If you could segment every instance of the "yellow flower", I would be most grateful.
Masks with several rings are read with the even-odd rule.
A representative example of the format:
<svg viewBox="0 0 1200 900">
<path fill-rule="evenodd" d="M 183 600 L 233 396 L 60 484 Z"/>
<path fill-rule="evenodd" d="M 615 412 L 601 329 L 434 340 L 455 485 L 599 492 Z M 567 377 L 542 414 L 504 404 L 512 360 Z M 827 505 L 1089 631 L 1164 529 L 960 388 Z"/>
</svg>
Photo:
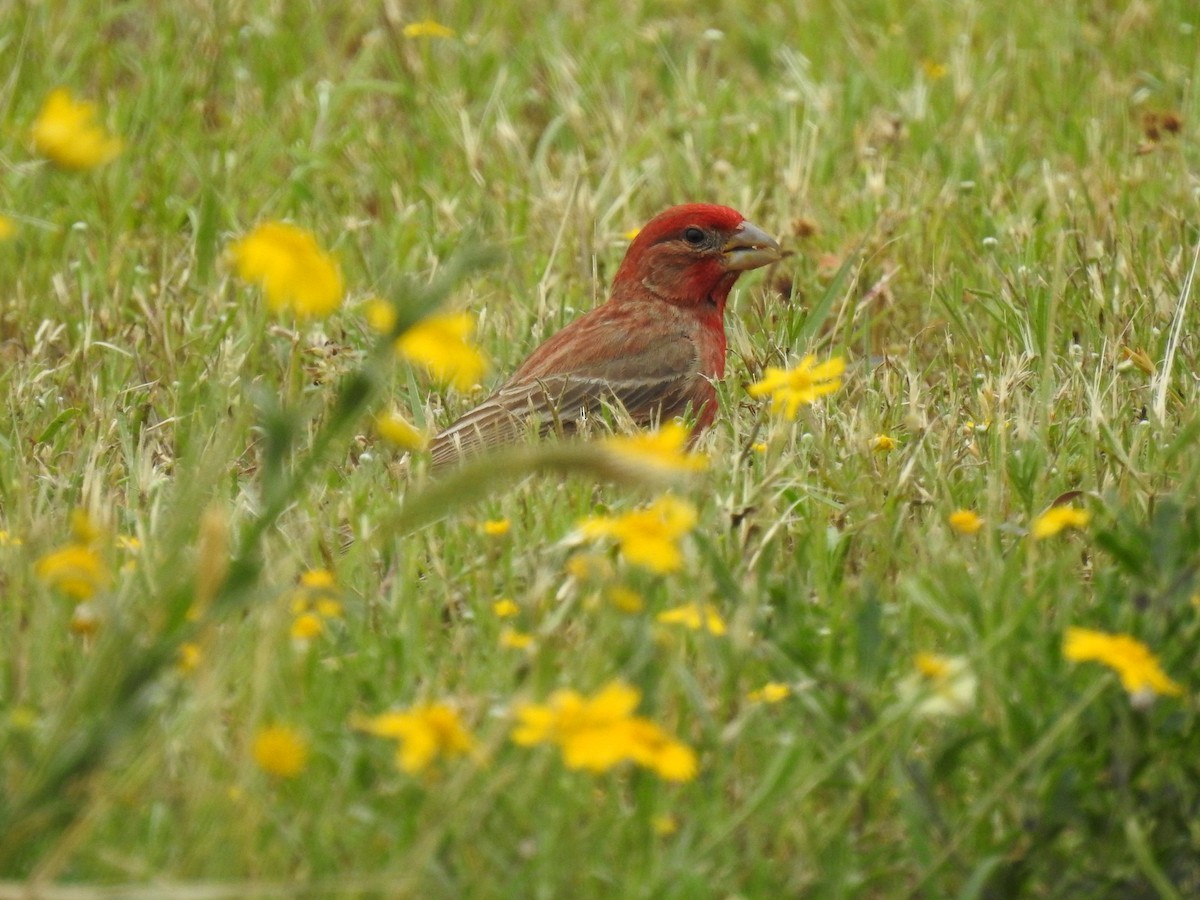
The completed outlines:
<svg viewBox="0 0 1200 900">
<path fill-rule="evenodd" d="M 369 326 L 375 331 L 382 334 L 391 333 L 395 328 L 398 320 L 396 308 L 392 303 L 377 297 L 373 297 L 365 303 L 363 310 Z"/>
<path fill-rule="evenodd" d="M 801 406 L 812 403 L 818 398 L 836 391 L 842 384 L 840 377 L 846 367 L 841 357 L 832 358 L 823 363 L 817 364 L 814 356 L 808 355 L 803 358 L 798 366 L 790 370 L 768 367 L 762 380 L 750 386 L 747 391 L 754 397 L 771 396 L 771 411 L 794 420 Z"/>
<path fill-rule="evenodd" d="M 727 627 L 718 610 L 711 604 L 688 603 L 659 613 L 655 620 L 661 624 L 678 624 L 692 630 L 706 630 L 712 635 L 721 636 L 726 633 Z"/>
<path fill-rule="evenodd" d="M 510 531 L 511 525 L 510 521 L 505 518 L 493 520 L 486 520 L 480 526 L 482 531 L 485 535 L 497 537 L 506 535 Z"/>
<path fill-rule="evenodd" d="M 474 741 L 454 709 L 444 704 L 417 704 L 407 710 L 385 713 L 375 717 L 356 721 L 356 727 L 374 735 L 395 740 L 397 744 L 397 765 L 409 775 L 421 774 L 440 756 L 457 756 L 470 753 L 474 747 Z"/>
<path fill-rule="evenodd" d="M 177 668 L 181 673 L 186 674 L 190 673 L 196 669 L 202 660 L 203 656 L 203 651 L 199 644 L 192 642 L 184 642 L 179 648 L 177 663 Z"/>
<path fill-rule="evenodd" d="M 633 614 L 641 612 L 645 605 L 645 601 L 639 594 L 632 590 L 621 586 L 613 586 L 607 590 L 607 598 L 617 609 L 624 613 Z"/>
<path fill-rule="evenodd" d="M 444 384 L 453 384 L 459 391 L 471 390 L 487 368 L 486 360 L 469 341 L 474 329 L 474 322 L 467 313 L 451 314 L 442 313 L 428 316 L 399 335 L 394 342 L 395 352 L 428 371 L 434 379 Z M 381 334 L 391 334 L 396 330 L 398 318 L 396 306 L 386 300 L 375 297 L 365 304 L 364 310 L 367 321 L 371 328 Z M 422 447 L 426 443 L 425 436 L 421 435 Z"/>
<path fill-rule="evenodd" d="M 374 419 L 375 430 L 383 438 L 390 443 L 402 449 L 412 451 L 420 451 L 426 446 L 427 440 L 424 434 L 397 412 L 391 411 L 377 415 Z"/>
<path fill-rule="evenodd" d="M 678 821 L 672 814 L 661 814 L 654 817 L 651 823 L 654 834 L 661 836 L 668 836 L 675 833 L 678 829 Z"/>
<path fill-rule="evenodd" d="M 519 615 L 520 609 L 518 605 L 512 599 L 502 598 L 494 603 L 492 609 L 494 614 L 499 618 L 513 618 Z"/>
<path fill-rule="evenodd" d="M 20 537 L 13 534 L 6 530 L 0 529 L 0 547 L 11 546 L 22 546 L 24 542 Z"/>
<path fill-rule="evenodd" d="M 948 523 L 953 530 L 963 535 L 974 535 L 982 529 L 984 521 L 980 516 L 973 511 L 966 509 L 958 509 L 948 517 Z"/>
<path fill-rule="evenodd" d="M 16 224 L 8 217 L 0 214 L 0 241 L 9 239 L 16 233 Z"/>
<path fill-rule="evenodd" d="M 948 73 L 948 67 L 944 64 L 927 58 L 921 61 L 922 69 L 929 80 L 935 82 L 945 77 Z"/>
<path fill-rule="evenodd" d="M 43 556 L 35 563 L 35 575 L 46 584 L 61 591 L 76 601 L 86 600 L 111 583 L 111 574 L 105 562 L 95 550 L 83 544 L 73 543 Z"/>
<path fill-rule="evenodd" d="M 960 657 L 945 657 L 922 651 L 914 659 L 915 674 L 900 683 L 899 694 L 904 701 L 912 704 L 916 715 L 932 717 L 961 715 L 969 710 L 973 702 L 977 686 L 977 678 L 970 670 L 966 660 Z"/>
<path fill-rule="evenodd" d="M 768 449 L 767 443 L 763 442 L 757 442 L 752 445 L 752 449 L 759 454 L 765 454 Z"/>
<path fill-rule="evenodd" d="M 339 307 L 344 295 L 344 283 L 336 259 L 321 249 L 312 233 L 289 223 L 271 221 L 260 224 L 252 231 L 229 246 L 229 253 L 241 280 L 262 286 L 269 308 L 276 313 L 289 309 L 299 318 L 327 316 Z"/>
<path fill-rule="evenodd" d="M 698 770 L 696 754 L 690 747 L 672 738 L 656 724 L 644 718 L 633 718 L 627 725 L 629 732 L 629 755 L 634 762 L 653 771 L 666 781 L 681 782 L 693 780 Z"/>
<path fill-rule="evenodd" d="M 789 686 L 780 682 L 768 682 L 762 688 L 752 691 L 748 695 L 748 701 L 770 704 L 778 703 L 790 696 L 791 692 Z"/>
<path fill-rule="evenodd" d="M 306 612 L 297 616 L 293 621 L 290 633 L 291 639 L 299 644 L 304 645 L 323 633 L 325 626 L 320 616 L 311 612 Z"/>
<path fill-rule="evenodd" d="M 301 586 L 318 591 L 336 591 L 336 581 L 332 573 L 326 569 L 311 569 L 301 574 L 299 581 Z"/>
<path fill-rule="evenodd" d="M 949 675 L 951 670 L 950 659 L 926 652 L 920 652 L 914 659 L 914 666 L 921 675 L 931 680 L 943 679 Z"/>
<path fill-rule="evenodd" d="M 690 504 L 671 495 L 665 495 L 646 508 L 615 517 L 594 517 L 580 522 L 580 532 L 585 539 L 592 540 L 611 537 L 618 542 L 622 554 L 630 563 L 660 574 L 676 571 L 682 567 L 683 556 L 677 542 L 696 525 L 697 515 L 695 508 Z"/>
<path fill-rule="evenodd" d="M 632 743 L 628 724 L 640 700 L 640 692 L 623 685 L 615 684 L 602 689 L 593 699 L 580 698 L 579 704 L 567 703 L 560 726 L 561 734 L 558 741 L 567 767 L 573 769 L 583 769 L 597 773 L 606 771 L 631 758 Z"/>
<path fill-rule="evenodd" d="M 488 367 L 483 355 L 468 341 L 474 329 L 474 322 L 468 313 L 445 313 L 428 316 L 403 333 L 396 341 L 397 351 L 412 363 L 422 367 L 438 382 L 453 385 L 457 390 L 465 392 L 473 388 Z"/>
<path fill-rule="evenodd" d="M 641 699 L 639 691 L 618 681 L 610 683 L 589 699 L 570 689 L 557 690 L 545 705 L 523 704 L 514 711 L 518 722 L 510 738 L 521 747 L 550 742 L 558 746 L 568 768 L 585 770 L 598 773 L 607 771 L 626 761 L 648 768 L 666 780 L 685 781 L 695 777 L 697 764 L 694 751 L 671 737 L 653 722 L 633 714 Z"/>
<path fill-rule="evenodd" d="M 290 631 L 291 640 L 303 651 L 312 640 L 325 633 L 327 620 L 343 618 L 343 607 L 333 573 L 325 569 L 312 569 L 301 574 L 297 587 L 290 593 L 290 607 L 294 617 Z"/>
<path fill-rule="evenodd" d="M 1042 539 L 1056 535 L 1065 529 L 1086 527 L 1091 515 L 1087 511 L 1071 506 L 1053 506 L 1032 523 L 1031 533 L 1035 539 Z"/>
<path fill-rule="evenodd" d="M 885 454 L 895 449 L 898 445 L 895 439 L 885 434 L 879 434 L 870 440 L 870 448 L 877 453 Z"/>
<path fill-rule="evenodd" d="M 703 471 L 710 465 L 706 455 L 687 452 L 686 447 L 691 432 L 682 423 L 674 421 L 661 426 L 656 432 L 643 432 L 635 435 L 611 437 L 603 442 L 605 447 L 632 465 L 643 466 L 671 472 L 692 472 Z"/>
<path fill-rule="evenodd" d="M 420 38 L 424 37 L 437 38 L 452 38 L 456 35 L 454 30 L 431 19 L 426 19 L 419 22 L 410 23 L 404 26 L 402 33 L 406 38 Z"/>
<path fill-rule="evenodd" d="M 332 572 L 325 569 L 312 569 L 301 574 L 298 586 L 291 592 L 291 609 L 294 614 L 298 615 L 308 612 L 314 612 L 323 619 L 342 618 L 343 608 L 340 599 L 341 594 Z"/>
<path fill-rule="evenodd" d="M 309 752 L 307 743 L 298 731 L 284 724 L 261 728 L 254 738 L 252 750 L 253 757 L 258 766 L 269 775 L 281 778 L 293 778 L 302 773 L 307 764 Z"/>
<path fill-rule="evenodd" d="M 96 168 L 114 159 L 122 149 L 121 140 L 108 134 L 101 124 L 96 123 L 97 108 L 93 103 L 76 100 L 66 88 L 59 87 L 52 91 L 47 97 L 31 129 L 32 139 L 38 153 L 63 169 L 80 171 Z"/>
<path fill-rule="evenodd" d="M 585 730 L 609 727 L 628 718 L 640 703 L 641 695 L 637 689 L 615 680 L 604 687 L 590 700 L 572 689 L 561 689 L 553 693 L 546 705 L 526 704 L 517 708 L 516 714 L 520 724 L 511 735 L 514 742 L 526 746 L 549 741 L 559 742 Z"/>
<path fill-rule="evenodd" d="M 1063 647 L 1063 655 L 1070 661 L 1094 661 L 1102 663 L 1117 672 L 1125 689 L 1132 695 L 1164 695 L 1177 696 L 1184 693 L 1183 687 L 1169 678 L 1162 670 L 1158 661 L 1145 644 L 1128 635 L 1107 633 L 1083 628 L 1072 627 L 1067 630 Z"/>
<path fill-rule="evenodd" d="M 500 635 L 499 642 L 501 647 L 521 650 L 528 649 L 533 646 L 534 640 L 533 636 L 527 633 L 511 628 L 504 628 Z"/>
<path fill-rule="evenodd" d="M 622 236 L 626 240 L 631 242 L 637 237 L 641 230 L 640 227 L 625 231 Z"/>
</svg>

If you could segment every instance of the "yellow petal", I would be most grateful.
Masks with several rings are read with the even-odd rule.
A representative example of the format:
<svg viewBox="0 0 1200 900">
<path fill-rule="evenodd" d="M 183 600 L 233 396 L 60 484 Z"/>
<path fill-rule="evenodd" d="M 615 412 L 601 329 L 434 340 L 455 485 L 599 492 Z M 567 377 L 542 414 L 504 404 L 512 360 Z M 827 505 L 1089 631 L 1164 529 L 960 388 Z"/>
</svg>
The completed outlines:
<svg viewBox="0 0 1200 900">
<path fill-rule="evenodd" d="M 264 222 L 231 245 L 229 251 L 240 279 L 261 286 L 270 308 L 277 312 L 290 310 L 299 318 L 327 316 L 338 308 L 344 296 L 344 285 L 339 267 L 333 257 L 321 249 L 312 233 L 289 223 L 279 222 Z"/>
<path fill-rule="evenodd" d="M 76 100 L 66 88 L 59 87 L 49 94 L 31 128 L 31 134 L 36 151 L 63 169 L 79 171 L 95 168 L 112 160 L 120 153 L 122 146 L 120 139 L 109 135 L 102 126 L 96 122 L 97 110 L 93 103 Z"/>
</svg>

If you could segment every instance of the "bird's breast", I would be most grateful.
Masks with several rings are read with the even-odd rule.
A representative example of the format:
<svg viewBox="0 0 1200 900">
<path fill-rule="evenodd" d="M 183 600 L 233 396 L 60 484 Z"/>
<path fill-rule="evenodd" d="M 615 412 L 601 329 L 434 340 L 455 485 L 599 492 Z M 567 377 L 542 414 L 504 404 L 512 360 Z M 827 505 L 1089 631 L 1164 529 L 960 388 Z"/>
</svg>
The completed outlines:
<svg viewBox="0 0 1200 900">
<path fill-rule="evenodd" d="M 725 371 L 725 363 L 727 347 L 727 340 L 723 325 L 723 318 L 719 315 L 701 317 L 692 337 L 697 349 L 699 373 L 709 378 L 723 378 Z"/>
</svg>

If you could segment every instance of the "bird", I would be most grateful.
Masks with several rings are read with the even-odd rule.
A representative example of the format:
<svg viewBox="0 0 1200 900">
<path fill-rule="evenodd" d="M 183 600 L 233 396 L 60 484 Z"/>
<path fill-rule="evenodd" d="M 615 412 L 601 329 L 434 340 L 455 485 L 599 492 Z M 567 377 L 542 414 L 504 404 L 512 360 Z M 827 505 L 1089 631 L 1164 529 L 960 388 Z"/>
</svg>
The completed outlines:
<svg viewBox="0 0 1200 900">
<path fill-rule="evenodd" d="M 714 381 L 724 377 L 726 350 L 724 315 L 729 292 L 741 274 L 780 260 L 780 246 L 767 232 L 730 207 L 704 203 L 690 203 L 669 208 L 649 220 L 635 235 L 614 277 L 609 299 L 558 331 L 536 348 L 503 386 L 434 437 L 429 446 L 431 469 L 444 469 L 530 435 L 573 434 L 615 401 L 640 428 L 683 416 L 691 419 L 693 439 L 712 423 L 718 410 Z"/>
</svg>

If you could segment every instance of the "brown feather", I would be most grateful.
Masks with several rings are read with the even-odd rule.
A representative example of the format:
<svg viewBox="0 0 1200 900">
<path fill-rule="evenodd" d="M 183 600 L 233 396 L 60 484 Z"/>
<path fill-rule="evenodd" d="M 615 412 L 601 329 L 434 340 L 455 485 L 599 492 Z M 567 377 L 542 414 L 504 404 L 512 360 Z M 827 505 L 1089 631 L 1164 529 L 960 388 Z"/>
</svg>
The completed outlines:
<svg viewBox="0 0 1200 900">
<path fill-rule="evenodd" d="M 581 422 L 598 417 L 607 405 L 618 404 L 639 427 L 687 413 L 695 417 L 697 432 L 711 423 L 716 411 L 716 394 L 712 381 L 724 376 L 725 340 L 722 315 L 729 291 L 744 267 L 729 265 L 723 252 L 744 221 L 739 214 L 724 207 L 697 204 L 673 208 L 648 223 L 631 245 L 617 275 L 608 301 L 562 329 L 536 349 L 507 383 L 433 439 L 430 450 L 434 470 L 530 435 L 573 434 Z M 685 241 L 685 232 L 692 227 L 705 228 L 706 245 L 698 248 Z"/>
</svg>

